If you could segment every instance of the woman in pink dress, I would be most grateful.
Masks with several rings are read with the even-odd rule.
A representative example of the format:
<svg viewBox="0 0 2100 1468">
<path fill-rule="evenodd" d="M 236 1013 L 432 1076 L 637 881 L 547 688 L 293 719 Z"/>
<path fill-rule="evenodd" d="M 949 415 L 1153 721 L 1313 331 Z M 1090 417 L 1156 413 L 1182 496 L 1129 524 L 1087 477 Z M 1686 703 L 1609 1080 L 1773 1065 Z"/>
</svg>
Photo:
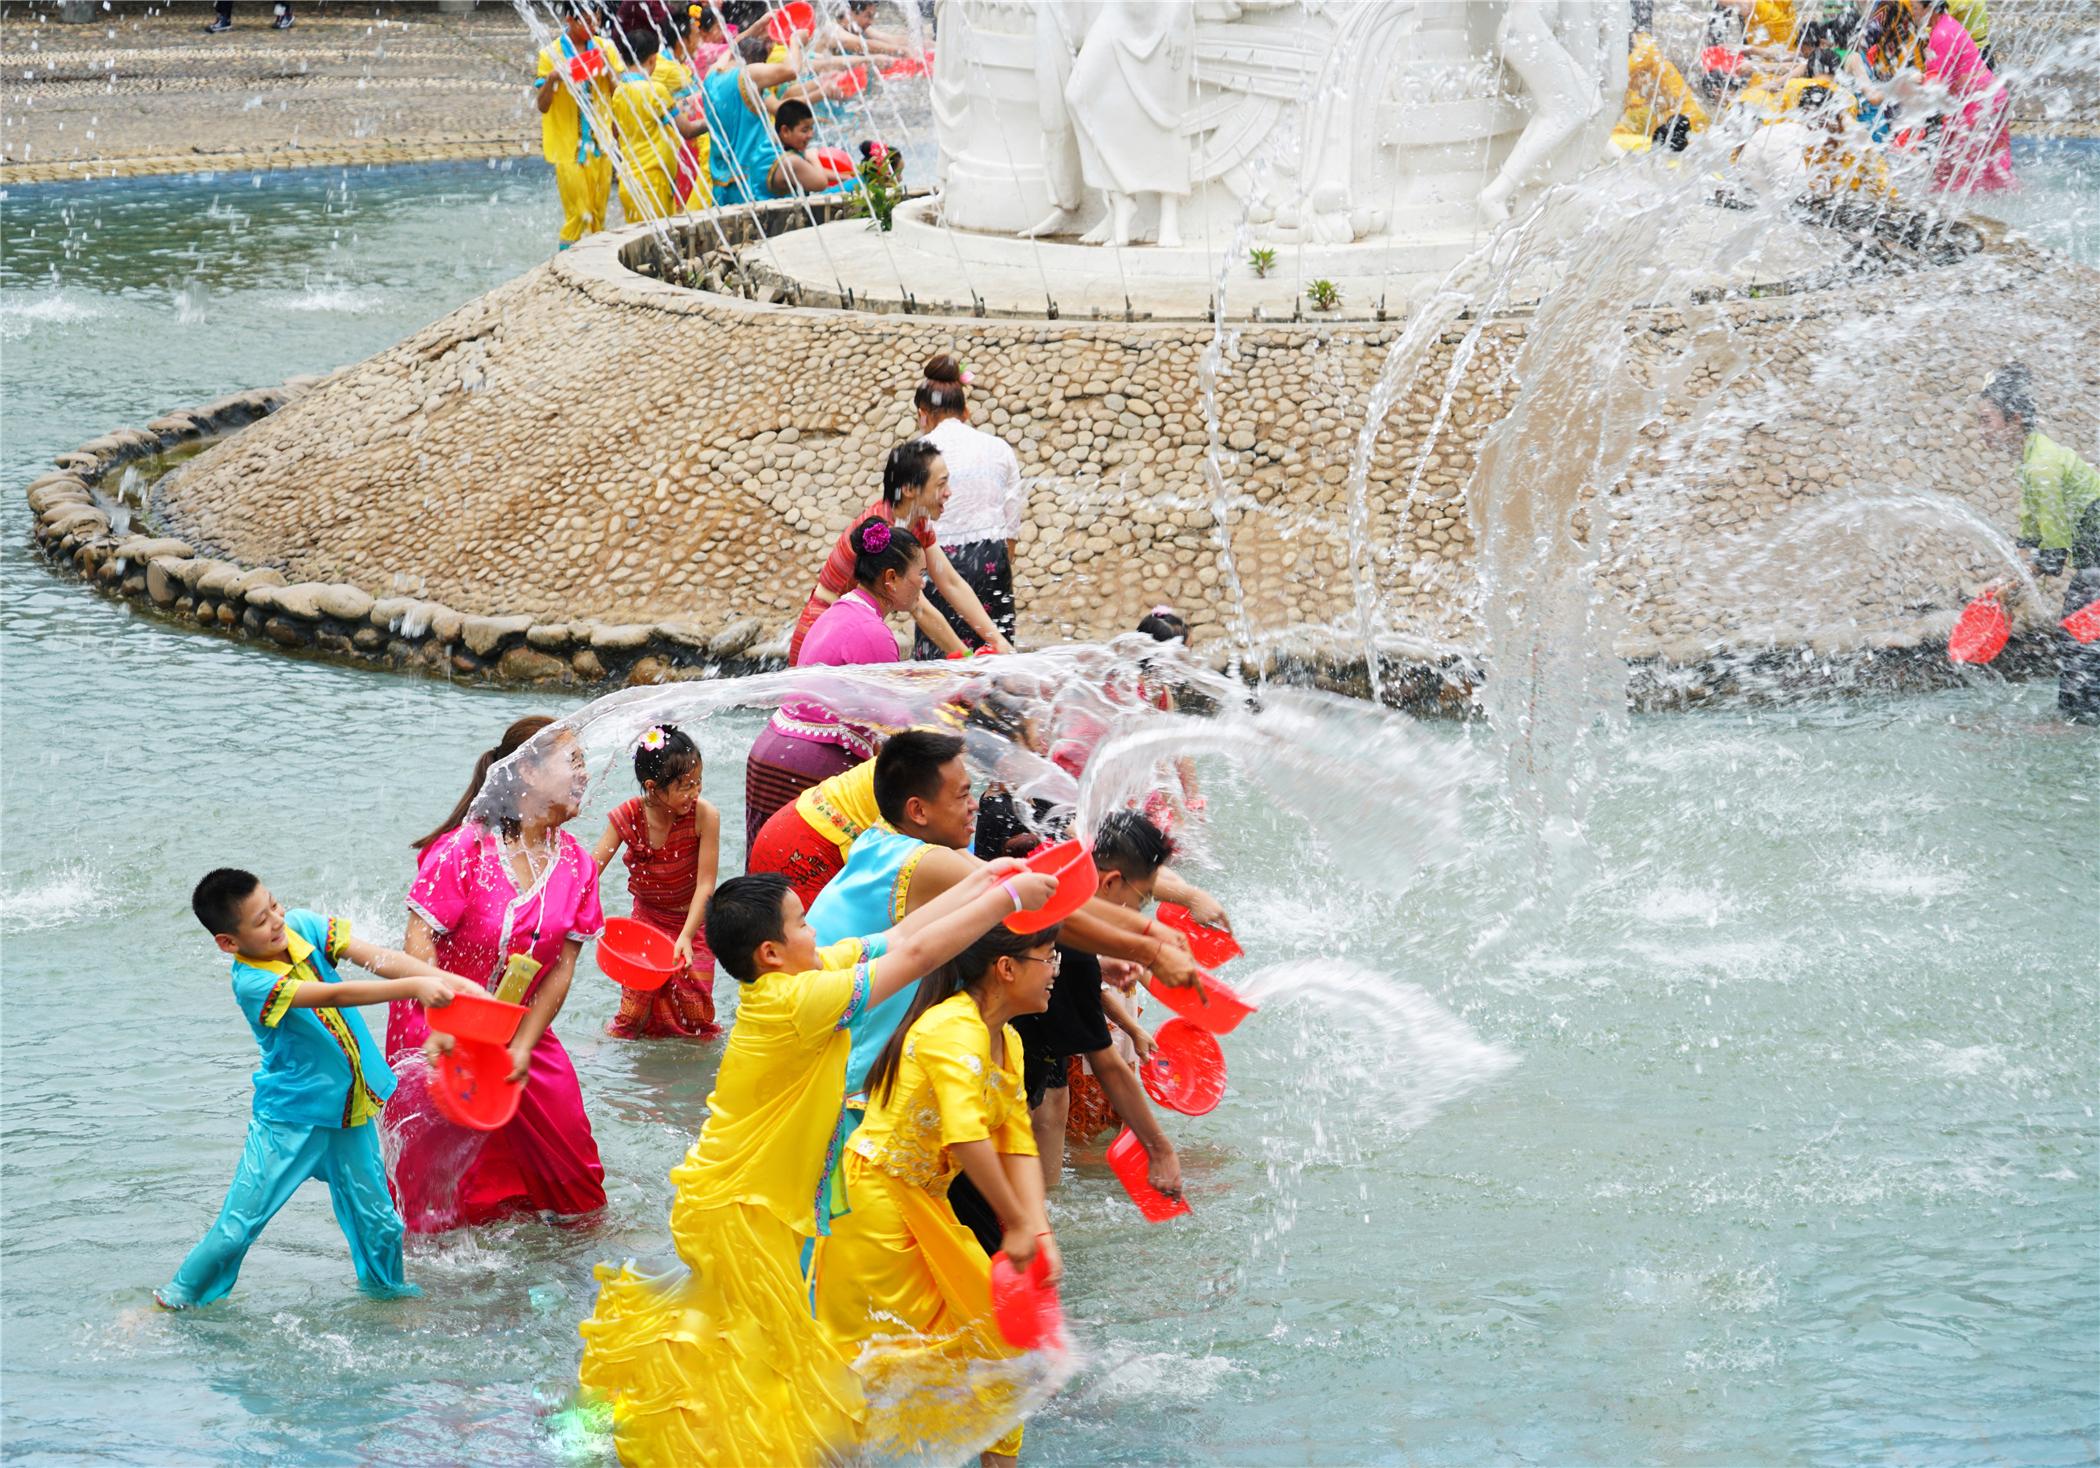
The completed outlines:
<svg viewBox="0 0 2100 1468">
<path fill-rule="evenodd" d="M 1880 8 L 1876 18 L 1888 26 L 1892 55 L 1909 56 L 1926 83 L 1947 93 L 1949 110 L 1938 114 L 1933 187 L 1936 191 L 1998 191 L 2016 186 L 2009 142 L 2009 97 L 1964 25 L 1947 10 L 1944 0 L 1897 0 Z"/>
<path fill-rule="evenodd" d="M 515 1118 L 492 1133 L 469 1132 L 437 1117 L 424 1086 L 402 1084 L 385 1114 L 396 1201 L 410 1232 L 436 1232 L 522 1213 L 579 1216 L 604 1207 L 603 1171 L 573 1065 L 551 1027 L 567 996 L 582 945 L 603 930 L 597 866 L 583 845 L 560 827 L 578 812 L 588 779 L 575 735 L 539 720 L 516 723 L 477 768 L 477 779 L 441 834 L 428 838 L 408 902 L 407 951 L 529 1008 L 510 1046 L 513 1076 L 525 1085 Z M 417 1005 L 396 1004 L 389 1015 L 388 1056 L 396 1062 L 424 1047 L 430 1032 Z"/>
<path fill-rule="evenodd" d="M 814 618 L 794 660 L 796 668 L 898 662 L 898 646 L 884 618 L 919 608 L 930 556 L 921 539 L 904 525 L 870 513 L 840 538 L 852 555 L 850 588 Z M 748 852 L 767 818 L 803 791 L 874 756 L 876 742 L 870 731 L 843 719 L 817 697 L 789 697 L 760 732 L 746 760 L 746 835 Z"/>
</svg>

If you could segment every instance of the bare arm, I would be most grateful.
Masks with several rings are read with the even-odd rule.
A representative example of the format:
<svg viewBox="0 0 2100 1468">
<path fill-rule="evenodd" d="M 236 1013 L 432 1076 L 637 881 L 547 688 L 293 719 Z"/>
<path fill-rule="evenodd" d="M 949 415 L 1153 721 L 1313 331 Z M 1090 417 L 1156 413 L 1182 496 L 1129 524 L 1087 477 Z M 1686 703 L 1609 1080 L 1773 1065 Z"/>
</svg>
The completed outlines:
<svg viewBox="0 0 2100 1468">
<path fill-rule="evenodd" d="M 1057 1257 L 1044 1203 L 1041 1170 L 1036 1158 L 998 1153 L 988 1138 L 951 1145 L 950 1150 L 1000 1220 L 1003 1251 L 1017 1268 L 1029 1264 L 1039 1245 L 1051 1251 L 1051 1284 L 1061 1279 L 1061 1260 Z"/>
<path fill-rule="evenodd" d="M 699 802 L 696 813 L 699 842 L 695 890 L 678 943 L 684 960 L 690 960 L 693 938 L 701 931 L 706 907 L 717 883 L 719 862 L 719 811 L 705 800 Z"/>
<path fill-rule="evenodd" d="M 1154 924 L 1143 915 L 1095 897 L 1065 921 L 1060 939 L 1070 946 L 1104 957 L 1121 959 L 1141 964 L 1168 986 L 1183 987 L 1196 984 L 1198 972 L 1185 940 L 1177 933 Z"/>
<path fill-rule="evenodd" d="M 922 597 L 914 603 L 911 614 L 917 627 L 944 652 L 962 652 L 968 650 L 946 618 Z"/>
<path fill-rule="evenodd" d="M 449 977 L 418 976 L 370 980 L 345 980 L 332 983 L 306 982 L 299 984 L 287 1002 L 287 1008 L 341 1008 L 383 1003 L 406 999 L 415 1000 L 430 1008 L 440 1008 L 450 1003 L 454 992 Z"/>
<path fill-rule="evenodd" d="M 1179 904 L 1187 908 L 1195 921 L 1206 926 L 1223 928 L 1230 932 L 1229 918 L 1220 904 L 1206 891 L 1181 877 L 1170 868 L 1161 868 L 1158 872 L 1154 891 L 1158 900 Z"/>
<path fill-rule="evenodd" d="M 593 852 L 593 859 L 601 874 L 611 859 L 621 847 L 622 840 L 615 825 L 608 819 L 606 827 Z"/>
<path fill-rule="evenodd" d="M 1137 1052 L 1141 1063 L 1148 1058 L 1155 1047 L 1154 1037 L 1128 1012 L 1120 994 L 1104 985 L 1101 996 L 1104 1015 L 1130 1039 Z"/>
<path fill-rule="evenodd" d="M 1160 1125 L 1139 1079 L 1126 1060 L 1111 1046 L 1088 1054 L 1086 1058 L 1118 1116 L 1133 1130 L 1149 1156 L 1148 1180 L 1154 1188 L 1170 1197 L 1179 1197 L 1183 1185 L 1178 1157 Z"/>
<path fill-rule="evenodd" d="M 524 1080 L 529 1069 L 531 1052 L 563 1007 L 572 981 L 574 968 L 582 946 L 580 940 L 572 938 L 565 941 L 560 955 L 542 980 L 508 1048 L 513 1068 L 509 1078 L 513 1083 Z"/>
<path fill-rule="evenodd" d="M 535 83 L 535 105 L 538 112 L 543 115 L 550 110 L 562 86 L 558 72 L 551 72 L 546 76 L 538 78 Z"/>
<path fill-rule="evenodd" d="M 956 889 L 956 900 L 935 917 L 913 929 L 893 929 L 889 949 L 871 966 L 868 1005 L 876 1005 L 952 958 L 1016 908 L 1001 882 L 1010 882 L 1024 907 L 1041 907 L 1055 890 L 1055 879 L 1023 870 L 1002 876 L 1000 869 L 985 867 Z"/>
<path fill-rule="evenodd" d="M 452 974 L 436 966 L 431 958 L 385 947 L 354 936 L 345 945 L 344 956 L 351 962 L 388 980 L 432 978 L 446 984 L 451 992 L 470 992 L 481 994 L 486 992 L 479 984 Z M 422 923 L 418 917 L 412 923 Z"/>
<path fill-rule="evenodd" d="M 975 592 L 954 568 L 942 548 L 937 545 L 927 548 L 927 563 L 930 577 L 948 603 L 986 644 L 1003 653 L 1014 651 L 985 610 Z"/>
</svg>

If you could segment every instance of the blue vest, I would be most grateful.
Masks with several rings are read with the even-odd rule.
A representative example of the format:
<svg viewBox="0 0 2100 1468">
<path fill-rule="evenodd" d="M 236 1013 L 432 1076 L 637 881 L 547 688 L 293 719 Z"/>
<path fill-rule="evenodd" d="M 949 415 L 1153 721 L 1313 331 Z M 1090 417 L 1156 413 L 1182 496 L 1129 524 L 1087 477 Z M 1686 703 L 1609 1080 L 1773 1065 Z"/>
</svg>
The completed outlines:
<svg viewBox="0 0 2100 1468">
<path fill-rule="evenodd" d="M 903 919 L 912 875 L 928 844 L 884 826 L 871 827 L 854 842 L 845 865 L 829 882 L 808 910 L 807 919 L 821 947 L 849 938 L 877 936 Z M 847 1096 L 855 1099 L 865 1090 L 869 1074 L 910 1007 L 919 984 L 915 981 L 879 1003 L 864 1009 L 848 1026 L 851 1042 L 846 1081 Z"/>
<path fill-rule="evenodd" d="M 769 115 L 751 112 L 742 95 L 743 73 L 741 69 L 709 74 L 702 82 L 703 108 L 711 138 L 709 163 L 718 204 L 749 202 L 765 197 L 766 179 L 780 152 Z"/>
</svg>

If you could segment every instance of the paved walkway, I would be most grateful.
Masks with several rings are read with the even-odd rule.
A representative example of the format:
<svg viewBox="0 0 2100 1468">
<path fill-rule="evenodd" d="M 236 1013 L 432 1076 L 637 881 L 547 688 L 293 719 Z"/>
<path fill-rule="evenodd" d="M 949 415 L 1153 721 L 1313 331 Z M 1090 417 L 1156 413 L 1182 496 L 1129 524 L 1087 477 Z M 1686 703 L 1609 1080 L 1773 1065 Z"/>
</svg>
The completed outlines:
<svg viewBox="0 0 2100 1468">
<path fill-rule="evenodd" d="M 123 9 L 97 24 L 63 25 L 54 6 L 0 6 L 0 184 L 227 169 L 285 168 L 403 162 L 537 153 L 538 127 L 529 99 L 531 37 L 510 4 L 486 3 L 467 16 L 444 16 L 429 7 L 300 4 L 291 30 L 272 30 L 269 4 L 250 0 L 235 6 L 236 29 L 216 36 L 204 33 L 212 11 L 204 4 L 176 4 L 155 15 Z"/>
</svg>

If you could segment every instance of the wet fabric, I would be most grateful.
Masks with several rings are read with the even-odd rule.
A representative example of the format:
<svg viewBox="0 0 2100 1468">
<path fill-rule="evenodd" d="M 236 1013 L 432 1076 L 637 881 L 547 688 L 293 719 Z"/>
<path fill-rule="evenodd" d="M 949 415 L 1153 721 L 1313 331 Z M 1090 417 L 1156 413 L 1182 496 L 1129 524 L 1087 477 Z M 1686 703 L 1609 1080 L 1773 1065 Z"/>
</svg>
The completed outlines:
<svg viewBox="0 0 2100 1468">
<path fill-rule="evenodd" d="M 1016 634 L 1016 608 L 1010 552 L 1003 538 L 942 546 L 951 564 L 976 596 L 995 626 L 1011 644 Z M 929 581 L 923 592 L 924 602 L 944 617 L 966 648 L 973 649 L 987 645 Z M 913 657 L 920 660 L 934 660 L 945 655 L 921 630 L 915 634 Z"/>
<path fill-rule="evenodd" d="M 665 218 L 678 211 L 680 201 L 673 190 L 679 167 L 678 136 L 671 120 L 671 99 L 650 74 L 629 70 L 621 71 L 610 105 L 622 166 L 618 171 L 619 190 L 626 218 L 630 223 Z"/>
<path fill-rule="evenodd" d="M 622 840 L 621 852 L 633 905 L 631 916 L 675 941 L 684 930 L 697 887 L 700 851 L 698 806 L 673 822 L 662 847 L 651 846 L 643 801 L 632 798 L 611 811 L 609 821 Z M 692 933 L 692 960 L 655 990 L 622 989 L 622 1005 L 606 1028 L 616 1038 L 653 1037 L 712 1038 L 720 1033 L 714 1006 L 715 963 L 705 944 L 704 927 Z"/>
<path fill-rule="evenodd" d="M 833 599 L 843 596 L 853 585 L 855 554 L 850 537 L 853 528 L 869 518 L 880 518 L 894 524 L 891 508 L 885 501 L 877 500 L 856 514 L 841 532 L 819 573 L 818 588 Z M 803 643 L 811 627 L 826 608 L 827 602 L 813 591 L 800 615 L 790 643 L 789 660 L 791 666 L 797 664 Z M 924 549 L 938 545 L 938 538 L 927 520 L 922 517 L 913 521 L 908 528 Z"/>
<path fill-rule="evenodd" d="M 232 1290 L 245 1256 L 267 1225 L 305 1182 L 317 1178 L 327 1184 L 336 1219 L 349 1245 L 356 1278 L 368 1292 L 390 1297 L 420 1294 L 403 1272 L 403 1223 L 389 1196 L 376 1125 L 344 1127 L 295 1125 L 253 1117 L 235 1175 L 216 1221 L 158 1295 L 162 1303 L 177 1308 L 212 1303 Z"/>
<path fill-rule="evenodd" d="M 911 880 L 929 844 L 880 825 L 857 840 L 842 871 L 830 882 L 806 916 L 819 942 L 836 942 L 852 936 L 885 931 L 905 918 Z M 865 1089 L 869 1072 L 910 1008 L 919 983 L 915 981 L 855 1017 L 851 1027 L 851 1051 L 847 1066 L 848 1096 L 856 1096 Z"/>
<path fill-rule="evenodd" d="M 757 736 L 747 757 L 745 792 L 745 830 L 747 854 L 756 845 L 759 833 L 772 814 L 793 804 L 806 791 L 871 759 L 874 751 L 864 744 L 840 742 L 838 726 L 826 729 L 805 726 L 777 712 Z"/>
<path fill-rule="evenodd" d="M 293 1007 L 291 1000 L 303 984 L 340 982 L 334 965 L 351 939 L 349 923 L 297 908 L 285 914 L 287 958 L 275 961 L 234 956 L 231 977 L 233 993 L 258 1045 L 262 1063 L 253 1076 L 252 1114 L 257 1118 L 293 1125 L 347 1127 L 377 1114 L 381 1104 L 395 1091 L 395 1078 L 355 1008 Z"/>
</svg>

